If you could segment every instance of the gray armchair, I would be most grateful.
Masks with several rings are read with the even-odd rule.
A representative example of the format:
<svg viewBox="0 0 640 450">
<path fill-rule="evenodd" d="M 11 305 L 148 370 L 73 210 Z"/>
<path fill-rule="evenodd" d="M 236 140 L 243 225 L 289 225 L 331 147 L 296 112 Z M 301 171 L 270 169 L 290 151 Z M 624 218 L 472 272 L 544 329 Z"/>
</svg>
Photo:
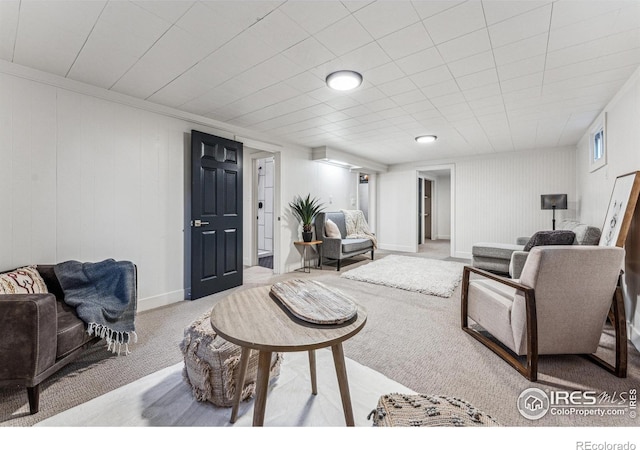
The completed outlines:
<svg viewBox="0 0 640 450">
<path fill-rule="evenodd" d="M 535 246 L 529 253 L 519 282 L 495 275 L 481 269 L 466 266 L 463 273 L 461 308 L 462 329 L 494 352 L 531 381 L 537 380 L 538 355 L 567 354 L 582 354 L 619 377 L 626 378 L 627 364 L 627 343 L 624 304 L 618 282 L 624 259 L 625 249 L 616 247 L 582 246 Z M 614 366 L 595 355 L 607 316 L 612 319 L 616 334 L 616 358 Z M 520 361 L 519 356 L 526 356 L 526 365 Z M 492 335 L 494 339 L 487 337 L 481 329 Z M 470 320 L 475 323 L 472 328 L 469 324 Z"/>
<path fill-rule="evenodd" d="M 374 260 L 374 243 L 369 239 L 356 239 L 346 238 L 347 234 L 345 218 L 343 212 L 322 212 L 317 214 L 314 223 L 316 239 L 322 241 L 322 253 L 323 259 L 329 259 L 336 260 L 337 271 L 341 270 L 341 260 L 365 253 L 371 252 L 371 259 Z M 341 238 L 332 238 L 327 236 L 325 232 L 325 223 L 327 219 L 331 219 L 337 226 L 340 232 Z M 320 265 L 323 265 L 321 260 Z"/>
</svg>

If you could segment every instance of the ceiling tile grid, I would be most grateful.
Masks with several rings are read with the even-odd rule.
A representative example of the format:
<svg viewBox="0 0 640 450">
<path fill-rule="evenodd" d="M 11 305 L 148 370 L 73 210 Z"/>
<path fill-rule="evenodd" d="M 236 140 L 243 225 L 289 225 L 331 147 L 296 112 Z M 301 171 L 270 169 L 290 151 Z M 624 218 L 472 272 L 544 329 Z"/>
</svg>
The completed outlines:
<svg viewBox="0 0 640 450">
<path fill-rule="evenodd" d="M 640 64 L 640 2 L 609 0 L 325 1 L 55 1 L 0 0 L 0 58 L 51 73 L 271 135 L 274 139 L 309 147 L 327 145 L 387 164 L 445 157 L 574 145 L 604 106 Z M 330 72 L 341 69 L 357 70 L 365 77 L 362 86 L 350 93 L 330 91 L 323 81 Z M 416 134 L 438 134 L 436 143 L 426 148 L 413 141 Z"/>
</svg>

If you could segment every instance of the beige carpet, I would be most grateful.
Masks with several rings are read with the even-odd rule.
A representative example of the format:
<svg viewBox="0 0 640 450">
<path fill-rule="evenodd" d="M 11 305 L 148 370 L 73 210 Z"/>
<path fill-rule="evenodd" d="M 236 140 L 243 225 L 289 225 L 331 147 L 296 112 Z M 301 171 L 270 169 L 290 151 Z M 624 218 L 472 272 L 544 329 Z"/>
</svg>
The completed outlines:
<svg viewBox="0 0 640 450">
<path fill-rule="evenodd" d="M 607 417 L 547 416 L 535 423 L 521 417 L 516 408 L 516 400 L 524 389 L 533 386 L 543 389 L 593 390 L 599 392 L 621 392 L 640 387 L 640 353 L 629 344 L 629 376 L 625 379 L 619 379 L 579 356 L 541 357 L 539 365 L 539 382 L 530 383 L 490 351 L 460 329 L 459 307 L 460 287 L 447 299 L 339 278 L 340 272 L 329 269 L 308 274 L 294 273 L 272 278 L 268 269 L 255 267 L 247 270 L 245 288 L 295 277 L 312 277 L 343 290 L 358 300 L 368 310 L 368 322 L 362 331 L 344 344 L 346 356 L 417 392 L 462 397 L 508 426 L 639 426 L 640 420 L 627 417 Z M 32 424 L 152 373 L 182 361 L 178 347 L 184 327 L 214 304 L 225 293 L 193 301 L 187 301 L 139 314 L 137 322 L 140 340 L 128 357 L 109 356 L 100 345 L 44 384 L 41 399 L 41 411 L 33 416 L 28 415 L 26 393 L 22 390 L 0 390 L 0 426 L 23 426 Z M 613 355 L 613 341 L 610 332 L 602 338 L 602 355 L 610 359 Z M 361 256 L 342 270 L 368 263 L 370 259 Z"/>
<path fill-rule="evenodd" d="M 178 363 L 40 422 L 36 426 L 112 427 L 169 426 L 194 427 L 211 426 L 234 427 L 252 426 L 254 399 L 240 403 L 237 422 L 230 424 L 231 408 L 218 407 L 208 402 L 198 402 L 183 379 L 182 372 L 183 364 Z M 344 426 L 345 422 L 332 355 L 328 348 L 316 351 L 318 391 L 317 395 L 312 395 L 307 352 L 285 353 L 279 375 L 271 380 L 268 392 L 264 426 L 269 427 L 290 427 L 294 426 L 333 427 Z M 373 422 L 366 417 L 376 405 L 381 393 L 392 392 L 412 394 L 411 390 L 358 363 L 347 358 L 346 361 L 355 426 L 371 427 Z"/>
</svg>

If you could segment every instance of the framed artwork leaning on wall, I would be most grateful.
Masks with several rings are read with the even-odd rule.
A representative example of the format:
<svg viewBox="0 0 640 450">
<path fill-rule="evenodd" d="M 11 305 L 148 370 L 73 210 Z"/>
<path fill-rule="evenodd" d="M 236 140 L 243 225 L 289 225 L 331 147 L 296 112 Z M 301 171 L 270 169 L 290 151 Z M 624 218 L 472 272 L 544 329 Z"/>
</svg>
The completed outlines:
<svg viewBox="0 0 640 450">
<path fill-rule="evenodd" d="M 603 227 L 599 245 L 604 246 L 613 246 L 624 247 L 627 235 L 635 209 L 640 191 L 640 170 L 616 177 Z"/>
</svg>

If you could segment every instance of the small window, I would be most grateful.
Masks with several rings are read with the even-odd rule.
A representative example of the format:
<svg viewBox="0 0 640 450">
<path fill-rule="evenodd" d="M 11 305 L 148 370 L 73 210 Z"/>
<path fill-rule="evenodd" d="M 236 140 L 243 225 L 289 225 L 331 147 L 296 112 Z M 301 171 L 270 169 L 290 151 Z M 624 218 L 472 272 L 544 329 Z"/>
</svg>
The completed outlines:
<svg viewBox="0 0 640 450">
<path fill-rule="evenodd" d="M 590 171 L 594 171 L 606 165 L 606 113 L 603 114 L 596 122 L 590 133 Z"/>
</svg>

